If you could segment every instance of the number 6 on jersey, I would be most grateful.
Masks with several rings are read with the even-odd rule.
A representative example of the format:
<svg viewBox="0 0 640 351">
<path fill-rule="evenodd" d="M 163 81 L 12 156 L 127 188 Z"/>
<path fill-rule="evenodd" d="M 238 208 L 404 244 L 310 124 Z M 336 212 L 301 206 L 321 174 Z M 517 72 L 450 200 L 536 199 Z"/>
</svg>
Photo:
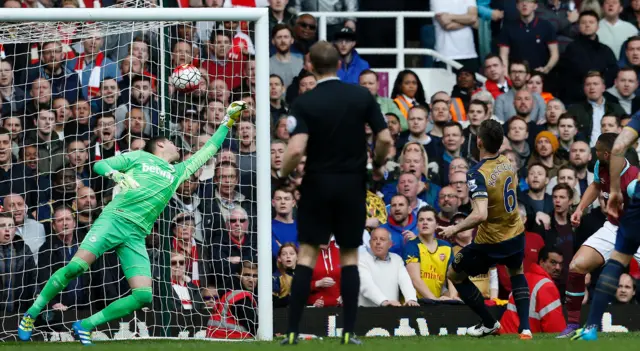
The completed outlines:
<svg viewBox="0 0 640 351">
<path fill-rule="evenodd" d="M 504 188 L 504 201 L 505 209 L 507 213 L 511 213 L 516 207 L 516 198 L 515 191 L 514 189 L 510 189 L 510 185 L 511 185 L 513 181 L 512 177 L 508 177 L 505 181 Z"/>
</svg>

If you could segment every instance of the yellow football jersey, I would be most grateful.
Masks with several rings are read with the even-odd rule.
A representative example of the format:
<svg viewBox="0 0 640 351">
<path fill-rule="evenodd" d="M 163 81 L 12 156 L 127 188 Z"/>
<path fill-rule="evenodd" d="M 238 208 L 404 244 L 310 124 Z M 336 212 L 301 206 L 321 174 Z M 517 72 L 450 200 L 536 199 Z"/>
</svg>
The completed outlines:
<svg viewBox="0 0 640 351">
<path fill-rule="evenodd" d="M 422 279 L 432 293 L 438 298 L 442 295 L 442 291 L 446 284 L 447 269 L 453 260 L 453 253 L 450 244 L 442 240 L 437 240 L 438 246 L 434 252 L 430 252 L 426 245 L 418 237 L 406 242 L 403 253 L 405 264 L 416 263 L 420 263 L 420 274 Z M 418 292 L 418 298 L 423 298 Z"/>
<path fill-rule="evenodd" d="M 483 159 L 469 171 L 467 176 L 470 195 L 471 199 L 488 198 L 488 215 L 486 220 L 479 225 L 474 242 L 478 244 L 495 244 L 511 239 L 524 232 L 524 226 L 520 218 L 517 208 L 517 197 L 516 192 L 518 181 L 517 177 L 508 158 L 502 155 L 496 157 Z"/>
</svg>

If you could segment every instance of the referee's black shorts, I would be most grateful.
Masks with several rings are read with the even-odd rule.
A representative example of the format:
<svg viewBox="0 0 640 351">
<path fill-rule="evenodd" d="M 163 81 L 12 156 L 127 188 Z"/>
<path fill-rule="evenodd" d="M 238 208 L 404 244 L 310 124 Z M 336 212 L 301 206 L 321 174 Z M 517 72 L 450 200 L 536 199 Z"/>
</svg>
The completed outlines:
<svg viewBox="0 0 640 351">
<path fill-rule="evenodd" d="M 349 249 L 358 248 L 362 243 L 362 239 L 366 218 L 366 178 L 364 174 L 306 174 L 300 187 L 300 198 L 298 210 L 298 242 L 316 246 L 328 243 L 331 236 L 333 234 L 339 247 Z"/>
</svg>

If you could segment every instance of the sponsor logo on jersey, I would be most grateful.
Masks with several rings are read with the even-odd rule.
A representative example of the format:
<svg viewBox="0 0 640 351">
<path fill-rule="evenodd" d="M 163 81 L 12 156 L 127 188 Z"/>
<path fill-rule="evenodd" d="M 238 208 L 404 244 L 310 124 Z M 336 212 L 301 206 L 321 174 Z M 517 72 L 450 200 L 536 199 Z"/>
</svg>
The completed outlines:
<svg viewBox="0 0 640 351">
<path fill-rule="evenodd" d="M 440 260 L 444 262 L 444 261 L 446 257 L 447 256 L 443 253 L 442 252 L 439 256 Z"/>
<path fill-rule="evenodd" d="M 468 180 L 467 184 L 470 191 L 472 192 L 476 190 L 478 186 L 477 187 L 476 180 L 474 179 L 470 179 L 472 180 Z"/>
<path fill-rule="evenodd" d="M 142 167 L 142 171 L 146 173 L 153 173 L 163 177 L 167 179 L 172 182 L 173 182 L 175 178 L 173 174 L 170 172 L 162 169 L 161 167 L 157 166 L 149 165 L 143 162 Z"/>
</svg>

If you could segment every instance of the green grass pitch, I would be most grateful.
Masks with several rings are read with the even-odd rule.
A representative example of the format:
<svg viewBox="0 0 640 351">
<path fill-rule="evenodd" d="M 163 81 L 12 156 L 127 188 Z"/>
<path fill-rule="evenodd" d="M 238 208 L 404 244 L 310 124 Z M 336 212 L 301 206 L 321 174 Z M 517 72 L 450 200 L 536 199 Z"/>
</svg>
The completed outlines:
<svg viewBox="0 0 640 351">
<path fill-rule="evenodd" d="M 334 351 L 345 348 L 378 351 L 390 351 L 409 350 L 432 351 L 436 350 L 451 351 L 514 351 L 541 350 L 545 351 L 566 350 L 589 351 L 595 350 L 610 351 L 640 350 L 640 333 L 626 333 L 604 334 L 600 333 L 598 342 L 574 342 L 564 339 L 554 339 L 555 335 L 534 335 L 534 340 L 522 341 L 515 336 L 488 337 L 480 340 L 468 337 L 451 336 L 403 337 L 377 338 L 363 338 L 365 344 L 361 346 L 341 346 L 337 339 L 331 339 L 304 341 L 296 346 L 281 346 L 276 342 L 236 342 L 232 343 L 201 341 L 158 340 L 117 341 L 99 342 L 93 347 L 86 349 L 78 343 L 48 343 L 42 342 L 20 343 L 0 343 L 2 351 L 13 350 L 71 351 L 76 350 L 106 351 L 123 350 L 130 351 L 173 350 L 214 351 L 218 350 L 229 351 L 272 351 L 281 350 L 304 351 Z"/>
</svg>

